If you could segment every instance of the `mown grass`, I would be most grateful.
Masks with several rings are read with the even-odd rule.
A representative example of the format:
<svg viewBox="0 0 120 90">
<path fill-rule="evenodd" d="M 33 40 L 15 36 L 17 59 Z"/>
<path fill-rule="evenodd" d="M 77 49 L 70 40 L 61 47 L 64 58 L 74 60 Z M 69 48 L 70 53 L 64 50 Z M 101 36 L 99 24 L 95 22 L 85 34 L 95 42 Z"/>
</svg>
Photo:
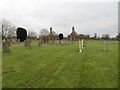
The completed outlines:
<svg viewBox="0 0 120 90">
<path fill-rule="evenodd" d="M 18 44 L 24 44 L 24 42 L 11 42 L 11 45 Z M 37 41 L 33 40 L 32 41 L 31 43 L 38 43 L 38 41 L 36 40 Z"/>
<path fill-rule="evenodd" d="M 87 47 L 85 47 L 83 53 L 79 53 L 78 48 L 78 42 L 76 42 L 72 44 L 63 46 L 57 45 L 44 44 L 40 47 L 36 46 L 38 45 L 33 45 L 32 48 L 28 48 L 23 46 L 14 46 L 10 47 L 11 51 L 10 53 L 5 53 L 2 55 L 3 61 L 3 88 L 31 88 L 29 87 L 36 88 L 114 88 L 118 87 L 118 44 L 114 44 L 113 42 L 108 42 L 107 49 L 109 50 L 105 52 L 103 50 L 102 52 L 103 46 L 103 44 L 99 41 L 88 41 Z"/>
</svg>

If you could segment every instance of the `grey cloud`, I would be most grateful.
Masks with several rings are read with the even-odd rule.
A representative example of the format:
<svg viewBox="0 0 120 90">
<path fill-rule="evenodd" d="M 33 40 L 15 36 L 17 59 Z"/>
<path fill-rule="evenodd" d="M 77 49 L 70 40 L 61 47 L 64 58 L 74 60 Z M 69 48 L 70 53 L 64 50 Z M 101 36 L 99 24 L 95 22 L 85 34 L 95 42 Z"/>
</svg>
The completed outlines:
<svg viewBox="0 0 120 90">
<path fill-rule="evenodd" d="M 117 22 L 118 18 L 117 6 L 117 2 L 100 2 L 102 3 L 89 2 L 83 3 L 85 2 L 72 2 L 74 3 L 68 2 L 59 2 L 61 3 L 55 2 L 42 2 L 38 0 L 36 0 L 36 2 L 33 0 L 25 1 L 27 0 L 25 0 L 21 2 L 21 0 L 12 0 L 6 3 L 5 0 L 3 5 L 1 6 L 0 7 L 0 11 L 2 11 L 2 15 L 1 18 L 5 18 L 9 20 L 14 24 L 17 26 L 21 26 L 27 28 L 33 28 L 37 33 L 43 28 L 49 29 L 50 26 L 52 26 L 55 32 L 59 33 L 61 32 L 65 34 L 66 37 L 71 31 L 71 27 L 74 25 L 77 32 L 87 34 L 94 35 L 94 33 L 98 33 L 98 35 L 101 35 L 105 33 L 108 33 L 114 36 L 117 34 L 118 29 L 116 28 L 118 24 Z"/>
</svg>

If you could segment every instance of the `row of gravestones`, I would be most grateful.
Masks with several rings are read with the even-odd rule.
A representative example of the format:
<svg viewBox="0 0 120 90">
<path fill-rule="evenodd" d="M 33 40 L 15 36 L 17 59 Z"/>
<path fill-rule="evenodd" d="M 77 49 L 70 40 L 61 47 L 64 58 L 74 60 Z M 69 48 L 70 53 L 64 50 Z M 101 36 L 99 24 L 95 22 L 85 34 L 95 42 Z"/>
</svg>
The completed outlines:
<svg viewBox="0 0 120 90">
<path fill-rule="evenodd" d="M 10 40 L 6 38 L 5 38 L 2 43 L 3 53 L 10 52 L 10 48 L 9 50 L 10 44 Z M 24 42 L 24 45 L 29 48 L 31 48 L 31 44 L 32 40 L 31 38 L 27 38 Z M 66 41 L 65 40 L 64 44 L 62 40 L 60 41 L 59 42 L 62 46 L 63 45 L 70 44 L 65 42 L 68 42 Z M 42 43 L 42 41 L 40 40 L 38 40 L 38 46 L 40 47 Z M 52 42 L 53 42 L 53 41 L 52 40 Z M 57 42 L 57 43 L 58 43 L 58 42 Z"/>
<path fill-rule="evenodd" d="M 10 45 L 10 41 L 9 40 L 5 38 L 3 41 L 2 45 L 3 49 L 3 53 L 10 52 L 10 48 L 9 50 Z M 32 40 L 31 38 L 27 38 L 24 42 L 24 45 L 29 48 L 31 48 L 31 44 Z M 58 43 L 62 45 L 62 46 L 65 45 L 69 45 L 69 41 L 65 40 L 66 41 L 61 40 L 56 43 Z M 105 40 L 103 43 L 104 47 L 103 51 L 107 51 L 106 47 L 108 42 Z M 87 43 L 88 42 L 84 40 L 83 43 L 83 47 L 86 47 Z M 38 46 L 40 47 L 42 43 L 42 41 L 40 40 L 38 40 Z"/>
<path fill-rule="evenodd" d="M 58 45 L 56 44 L 60 44 L 61 46 L 65 45 L 69 45 L 71 43 L 67 40 L 57 40 L 53 41 L 51 40 L 50 39 L 49 44 L 53 45 L 54 44 Z"/>
<path fill-rule="evenodd" d="M 9 50 L 10 44 L 10 40 L 6 38 L 5 40 L 4 38 L 2 45 L 3 49 L 3 53 L 10 52 L 10 48 Z M 69 45 L 70 44 L 69 41 L 66 40 L 62 41 L 64 40 L 59 40 L 59 41 L 51 41 L 48 43 L 53 43 L 54 42 L 54 44 L 57 43 L 55 44 L 59 44 L 63 46 L 64 45 Z M 31 38 L 27 38 L 24 42 L 24 44 L 26 47 L 31 48 L 32 39 Z M 42 42 L 39 38 L 38 43 L 39 48 L 43 42 Z"/>
<path fill-rule="evenodd" d="M 3 40 L 2 41 L 2 52 L 5 53 L 10 52 L 10 48 L 9 48 L 11 44 L 10 40 L 6 38 Z M 31 45 L 32 39 L 29 38 L 24 41 L 24 45 L 29 48 L 31 48 Z M 39 41 L 38 46 L 41 46 L 41 41 Z"/>
<path fill-rule="evenodd" d="M 17 40 L 20 40 L 21 43 L 23 40 L 25 44 L 26 47 L 31 48 L 31 44 L 32 40 L 31 38 L 27 38 L 26 40 L 27 35 L 27 31 L 26 30 L 22 28 L 18 28 L 17 31 Z M 61 40 L 57 41 L 50 41 L 50 44 L 56 43 L 57 44 L 58 43 L 62 45 L 62 46 L 65 45 L 69 45 L 69 41 L 65 40 L 63 42 L 62 38 L 63 40 L 63 34 L 59 34 L 59 39 Z M 7 38 L 3 40 L 3 46 L 2 44 L 3 48 L 3 52 L 5 52 L 3 53 L 10 52 L 10 48 L 9 50 L 10 44 L 10 42 Z M 104 51 L 106 51 L 106 47 L 107 43 L 108 42 L 104 41 Z M 38 40 L 38 46 L 41 46 L 42 42 L 41 40 Z M 83 44 L 85 47 L 87 43 L 85 42 Z M 26 41 L 24 41 L 24 40 L 25 40 Z M 72 42 L 73 42 L 73 41 L 72 40 Z"/>
<path fill-rule="evenodd" d="M 31 48 L 32 39 L 31 38 L 27 38 L 24 42 L 24 45 L 29 48 Z M 42 41 L 40 40 L 38 40 L 38 46 L 40 47 L 42 43 Z"/>
</svg>

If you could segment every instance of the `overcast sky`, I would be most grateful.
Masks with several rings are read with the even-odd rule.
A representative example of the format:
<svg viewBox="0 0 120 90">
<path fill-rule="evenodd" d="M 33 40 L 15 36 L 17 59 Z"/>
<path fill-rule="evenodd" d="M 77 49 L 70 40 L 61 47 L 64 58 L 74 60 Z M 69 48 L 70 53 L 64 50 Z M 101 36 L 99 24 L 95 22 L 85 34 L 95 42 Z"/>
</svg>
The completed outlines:
<svg viewBox="0 0 120 90">
<path fill-rule="evenodd" d="M 88 0 L 90 1 L 86 0 L 83 3 L 83 0 L 80 1 L 76 0 L 64 0 L 60 1 L 56 0 L 1 0 L 0 5 L 0 13 L 1 11 L 0 18 L 2 19 L 6 19 L 10 21 L 13 24 L 18 27 L 22 27 L 28 30 L 33 30 L 38 33 L 41 29 L 46 28 L 48 31 L 50 27 L 53 27 L 53 30 L 57 33 L 63 33 L 65 37 L 66 36 L 71 33 L 71 29 L 73 25 L 74 26 L 77 33 L 82 34 L 89 34 L 92 36 L 96 33 L 101 36 L 101 35 L 107 33 L 111 35 L 109 36 L 116 36 L 116 35 L 118 31 L 118 0 L 103 0 L 107 2 L 100 2 L 93 2 L 96 1 L 101 1 L 99 0 Z"/>
</svg>

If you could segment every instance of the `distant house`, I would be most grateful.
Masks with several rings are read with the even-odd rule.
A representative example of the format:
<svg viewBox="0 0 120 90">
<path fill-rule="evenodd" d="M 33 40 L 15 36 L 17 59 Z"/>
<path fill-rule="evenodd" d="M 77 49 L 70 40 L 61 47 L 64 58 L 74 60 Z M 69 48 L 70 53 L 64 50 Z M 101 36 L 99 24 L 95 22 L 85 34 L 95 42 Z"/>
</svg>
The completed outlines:
<svg viewBox="0 0 120 90">
<path fill-rule="evenodd" d="M 71 32 L 69 36 L 68 34 L 68 40 L 76 41 L 80 39 L 80 38 L 78 34 L 75 30 L 74 25 L 72 28 L 72 32 Z"/>
<path fill-rule="evenodd" d="M 79 34 L 79 38 L 82 39 L 90 39 L 90 35 Z"/>
<path fill-rule="evenodd" d="M 59 37 L 55 31 L 52 31 L 52 27 L 50 27 L 50 32 L 48 36 L 49 40 L 54 40 L 52 41 L 56 40 L 59 40 Z"/>
<path fill-rule="evenodd" d="M 55 31 L 52 31 L 52 27 L 50 27 L 50 31 L 48 35 L 40 37 L 41 40 L 45 42 L 44 43 L 51 41 L 49 40 L 56 41 L 54 40 L 59 40 L 59 37 Z"/>
</svg>

